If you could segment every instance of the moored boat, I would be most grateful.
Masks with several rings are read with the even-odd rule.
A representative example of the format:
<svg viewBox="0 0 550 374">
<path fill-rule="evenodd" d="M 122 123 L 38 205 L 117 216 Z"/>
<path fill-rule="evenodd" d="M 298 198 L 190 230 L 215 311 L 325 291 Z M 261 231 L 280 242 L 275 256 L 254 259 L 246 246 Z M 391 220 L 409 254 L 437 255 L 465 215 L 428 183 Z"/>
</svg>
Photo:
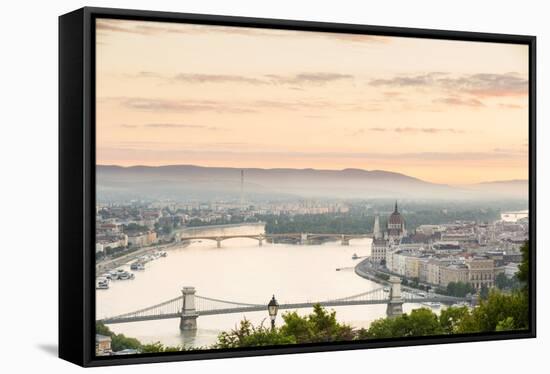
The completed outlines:
<svg viewBox="0 0 550 374">
<path fill-rule="evenodd" d="M 108 289 L 109 287 L 109 280 L 106 278 L 101 277 L 96 280 L 96 289 Z"/>
<path fill-rule="evenodd" d="M 144 264 L 140 262 L 135 262 L 131 264 L 130 269 L 135 271 L 136 270 L 144 270 L 145 268 Z"/>
</svg>

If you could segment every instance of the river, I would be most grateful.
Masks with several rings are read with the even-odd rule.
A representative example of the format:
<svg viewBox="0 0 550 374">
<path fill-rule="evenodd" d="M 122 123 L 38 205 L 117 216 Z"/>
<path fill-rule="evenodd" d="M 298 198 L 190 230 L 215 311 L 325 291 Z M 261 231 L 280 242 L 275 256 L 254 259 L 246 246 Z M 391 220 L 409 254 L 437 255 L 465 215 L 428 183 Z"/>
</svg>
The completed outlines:
<svg viewBox="0 0 550 374">
<path fill-rule="evenodd" d="M 197 295 L 246 303 L 267 303 L 274 293 L 279 303 L 291 301 L 321 300 L 344 297 L 380 287 L 380 285 L 356 275 L 353 268 L 359 260 L 353 260 L 351 255 L 369 256 L 371 239 L 353 239 L 348 246 L 342 246 L 339 241 L 315 245 L 272 244 L 266 242 L 261 248 L 256 240 L 235 238 L 222 241 L 222 248 L 217 248 L 215 241 L 206 240 L 194 242 L 187 246 L 168 250 L 168 256 L 147 263 L 144 271 L 134 271 L 135 279 L 126 281 L 112 281 L 108 290 L 96 290 L 96 314 L 99 319 L 132 311 L 153 305 L 181 295 L 181 286 L 192 286 L 196 288 Z M 203 347 L 213 344 L 220 332 L 232 329 L 245 317 L 256 324 L 263 322 L 268 326 L 269 322 L 267 311 L 242 314 L 232 314 L 198 317 L 198 331 L 181 333 L 179 329 L 179 319 L 115 324 L 108 326 L 115 332 L 136 338 L 145 343 L 160 341 L 167 345 L 184 345 L 188 347 Z M 334 307 L 337 319 L 358 328 L 368 326 L 370 322 L 385 315 L 386 305 Z M 204 228 L 192 234 L 217 235 L 252 234 L 263 232 L 263 227 L 255 225 L 212 229 Z M 405 304 L 403 310 L 408 311 L 417 306 Z M 299 309 L 299 314 L 308 314 L 312 309 Z M 280 311 L 276 323 L 282 323 L 281 315 L 284 311 Z M 345 268 L 339 272 L 335 268 Z M 128 265 L 121 268 L 129 269 Z"/>
</svg>

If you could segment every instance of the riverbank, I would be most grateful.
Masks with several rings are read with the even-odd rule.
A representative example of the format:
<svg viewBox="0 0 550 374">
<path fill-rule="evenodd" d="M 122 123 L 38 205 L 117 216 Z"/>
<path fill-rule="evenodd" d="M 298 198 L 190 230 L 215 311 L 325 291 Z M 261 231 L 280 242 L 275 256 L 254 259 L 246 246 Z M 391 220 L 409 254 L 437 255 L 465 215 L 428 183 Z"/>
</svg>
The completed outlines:
<svg viewBox="0 0 550 374">
<path fill-rule="evenodd" d="M 96 263 L 96 274 L 101 274 L 112 270 L 128 263 L 143 255 L 144 255 L 159 251 L 172 249 L 178 247 L 185 247 L 189 245 L 189 242 L 179 242 L 177 243 L 172 243 L 153 246 L 141 248 L 135 251 L 119 257 Z"/>
<path fill-rule="evenodd" d="M 385 286 L 391 286 L 391 283 L 385 279 L 381 278 L 381 274 L 385 277 L 396 276 L 400 278 L 400 279 L 404 279 L 404 277 L 400 275 L 388 272 L 381 271 L 373 268 L 368 257 L 355 266 L 355 273 L 361 277 Z M 425 292 L 426 289 L 417 288 L 402 284 L 401 288 L 406 291 L 419 292 Z"/>
<path fill-rule="evenodd" d="M 143 255 L 146 255 L 157 251 L 183 247 L 187 247 L 190 243 L 186 241 L 179 241 L 171 243 L 141 248 L 137 250 L 119 257 L 103 261 L 96 262 L 96 274 L 101 274 L 107 272 L 130 262 Z M 186 227 L 178 230 L 174 230 L 167 239 L 173 239 L 176 233 L 180 234 L 184 233 L 192 236 L 198 232 L 217 230 L 221 230 L 244 227 L 254 227 L 258 226 L 265 227 L 265 222 L 255 222 L 251 223 L 241 223 L 217 225 L 210 225 L 190 227 Z"/>
<path fill-rule="evenodd" d="M 384 286 L 391 284 L 387 281 L 382 279 L 377 276 L 370 266 L 369 262 L 369 258 L 365 258 L 365 259 L 358 263 L 354 268 L 355 273 L 359 276 L 368 280 L 375 282 Z"/>
</svg>

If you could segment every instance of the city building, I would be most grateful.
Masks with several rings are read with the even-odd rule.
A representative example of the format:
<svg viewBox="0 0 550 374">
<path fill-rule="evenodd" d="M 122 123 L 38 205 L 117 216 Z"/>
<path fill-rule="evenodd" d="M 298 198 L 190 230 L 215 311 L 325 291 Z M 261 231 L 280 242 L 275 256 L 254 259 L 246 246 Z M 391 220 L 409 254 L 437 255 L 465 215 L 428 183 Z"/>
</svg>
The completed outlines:
<svg viewBox="0 0 550 374">
<path fill-rule="evenodd" d="M 379 220 L 379 216 L 376 214 L 373 231 L 373 240 L 371 246 L 371 261 L 379 263 L 383 262 L 385 260 L 387 264 L 388 252 L 398 245 L 401 240 L 406 234 L 404 218 L 401 215 L 398 210 L 397 202 L 396 201 L 394 210 L 387 220 L 387 227 L 384 233 L 381 232 Z"/>
<path fill-rule="evenodd" d="M 111 344 L 111 337 L 99 334 L 96 334 L 95 339 L 95 343 L 96 355 L 99 356 L 109 355 L 112 353 Z"/>
<path fill-rule="evenodd" d="M 148 231 L 146 232 L 133 232 L 128 234 L 128 244 L 133 247 L 141 247 L 150 245 L 155 243 L 157 239 L 157 235 L 155 231 Z"/>
<path fill-rule="evenodd" d="M 501 220 L 507 222 L 516 222 L 521 219 L 526 218 L 528 218 L 529 215 L 528 210 L 524 210 L 520 211 L 515 211 L 505 212 L 501 213 Z"/>
<path fill-rule="evenodd" d="M 494 260 L 484 257 L 476 256 L 465 261 L 469 271 L 468 280 L 469 282 L 474 288 L 479 289 L 484 286 L 488 288 L 492 288 L 494 286 L 495 272 Z"/>
<path fill-rule="evenodd" d="M 379 217 L 377 214 L 375 217 L 373 233 L 373 240 L 371 246 L 371 260 L 378 263 L 385 261 L 386 256 L 386 252 L 388 245 L 388 241 L 384 238 L 382 233 L 380 229 Z"/>
<path fill-rule="evenodd" d="M 448 284 L 452 282 L 457 283 L 457 282 L 468 283 L 468 279 L 469 271 L 467 266 L 463 264 L 452 264 L 440 267 L 440 278 L 439 285 L 446 288 Z"/>
<path fill-rule="evenodd" d="M 401 214 L 399 213 L 398 208 L 397 202 L 395 202 L 395 207 L 393 212 L 390 216 L 388 220 L 387 225 L 386 237 L 390 242 L 390 244 L 398 244 L 401 239 L 406 236 L 405 221 Z"/>
</svg>

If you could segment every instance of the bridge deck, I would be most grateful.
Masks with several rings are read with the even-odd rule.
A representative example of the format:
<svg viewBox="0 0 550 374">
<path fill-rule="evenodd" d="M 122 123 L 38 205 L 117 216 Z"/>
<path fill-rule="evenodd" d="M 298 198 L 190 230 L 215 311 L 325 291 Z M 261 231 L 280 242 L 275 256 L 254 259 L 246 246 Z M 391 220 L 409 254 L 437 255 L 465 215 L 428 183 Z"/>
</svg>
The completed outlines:
<svg viewBox="0 0 550 374">
<path fill-rule="evenodd" d="M 389 298 L 374 300 L 340 300 L 316 302 L 291 303 L 285 304 L 280 304 L 279 309 L 282 310 L 307 308 L 311 308 L 316 304 L 326 307 L 366 305 L 386 304 L 389 302 Z M 181 318 L 181 313 L 160 313 L 160 314 L 118 318 L 107 318 L 99 321 L 105 324 L 111 324 L 135 322 L 168 319 Z M 240 307 L 222 308 L 209 310 L 197 311 L 197 316 L 206 316 L 224 314 L 242 313 L 264 311 L 268 310 L 266 305 L 253 305 Z M 443 297 L 418 297 L 414 298 L 402 298 L 403 303 L 415 303 L 438 302 L 449 304 L 461 301 L 470 301 L 465 298 Z"/>
</svg>

